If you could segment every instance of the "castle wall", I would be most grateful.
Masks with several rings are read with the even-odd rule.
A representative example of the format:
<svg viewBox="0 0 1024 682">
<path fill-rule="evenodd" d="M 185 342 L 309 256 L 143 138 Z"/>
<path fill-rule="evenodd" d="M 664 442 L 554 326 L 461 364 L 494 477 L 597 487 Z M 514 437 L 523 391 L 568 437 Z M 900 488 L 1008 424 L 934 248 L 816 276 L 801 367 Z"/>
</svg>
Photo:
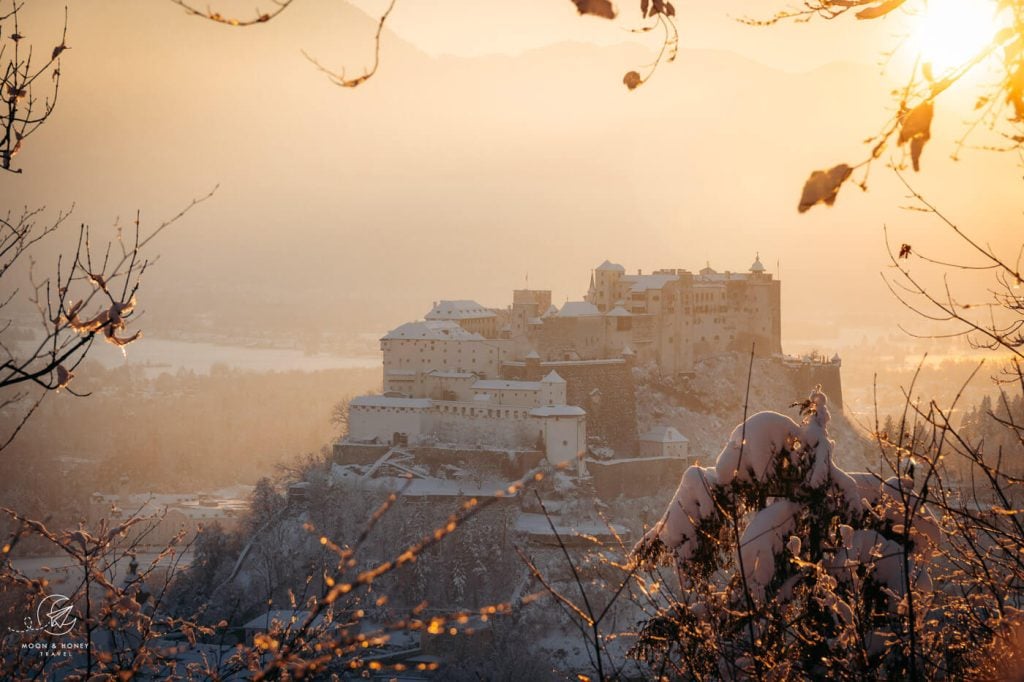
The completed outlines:
<svg viewBox="0 0 1024 682">
<path fill-rule="evenodd" d="M 603 317 L 595 315 L 582 317 L 547 317 L 536 335 L 532 338 L 537 352 L 542 358 L 549 360 L 564 360 L 567 352 L 575 352 L 580 359 L 590 359 L 606 357 L 605 321 Z"/>
<path fill-rule="evenodd" d="M 415 397 L 424 397 L 436 400 L 446 400 L 467 401 L 472 400 L 474 393 L 472 387 L 478 380 L 476 374 L 453 372 L 429 372 L 417 374 L 414 391 L 411 395 Z"/>
<path fill-rule="evenodd" d="M 402 434 L 411 443 L 417 442 L 430 431 L 431 423 L 430 408 L 402 406 L 397 403 L 403 399 L 380 399 L 381 403 L 394 402 L 394 405 L 360 405 L 350 401 L 348 428 L 350 437 L 355 440 L 377 440 L 383 442 L 392 442 L 395 433 Z M 430 401 L 420 401 L 428 405 Z"/>
<path fill-rule="evenodd" d="M 657 340 L 658 336 L 657 321 L 652 315 L 635 314 L 632 319 L 632 335 L 631 348 L 637 355 L 637 360 L 642 363 L 659 362 Z"/>
<path fill-rule="evenodd" d="M 501 361 L 505 355 L 505 343 L 501 340 L 463 339 L 454 340 L 414 339 L 385 339 L 380 343 L 383 353 L 384 375 L 386 383 L 391 371 L 424 373 L 432 370 L 473 372 L 483 377 L 497 377 Z"/>
<path fill-rule="evenodd" d="M 386 444 L 364 444 L 341 441 L 334 443 L 332 450 L 332 461 L 341 464 L 371 464 L 385 454 L 391 447 Z"/>
<path fill-rule="evenodd" d="M 467 467 L 482 471 L 490 471 L 507 479 L 518 479 L 540 464 L 545 454 L 540 450 L 531 447 L 502 449 L 490 447 L 447 446 L 432 445 L 430 446 L 414 446 L 409 448 L 415 455 L 417 462 L 433 467 L 449 464 Z M 371 465 L 389 451 L 390 445 L 371 445 L 341 441 L 333 444 L 332 461 L 339 464 Z"/>
<path fill-rule="evenodd" d="M 490 470 L 510 479 L 518 479 L 540 464 L 545 454 L 539 449 L 497 449 L 489 447 L 452 447 L 430 446 L 415 448 L 416 461 L 431 467 L 447 464 L 469 467 L 478 470 Z"/>
<path fill-rule="evenodd" d="M 502 371 L 508 379 L 538 380 L 554 369 L 566 382 L 566 404 L 582 407 L 587 412 L 587 428 L 588 434 L 599 438 L 619 453 L 626 455 L 636 454 L 637 447 L 635 383 L 632 374 L 632 363 L 621 358 L 601 360 L 504 363 Z"/>
<path fill-rule="evenodd" d="M 609 501 L 621 496 L 632 498 L 652 495 L 653 491 L 663 488 L 670 489 L 677 485 L 684 471 L 690 463 L 687 458 L 665 457 L 602 460 L 586 459 L 585 464 L 598 496 L 604 500 Z"/>
<path fill-rule="evenodd" d="M 441 405 L 435 408 L 431 433 L 438 441 L 462 444 L 477 444 L 481 446 L 506 448 L 527 447 L 537 443 L 541 434 L 536 425 L 530 421 L 528 408 L 495 407 L 485 407 L 454 403 Z"/>
<path fill-rule="evenodd" d="M 841 375 L 841 365 L 837 361 L 827 363 L 815 363 L 783 364 L 798 392 L 795 394 L 800 395 L 805 392 L 820 384 L 829 399 L 830 406 L 834 409 L 842 410 L 843 406 Z"/>
</svg>

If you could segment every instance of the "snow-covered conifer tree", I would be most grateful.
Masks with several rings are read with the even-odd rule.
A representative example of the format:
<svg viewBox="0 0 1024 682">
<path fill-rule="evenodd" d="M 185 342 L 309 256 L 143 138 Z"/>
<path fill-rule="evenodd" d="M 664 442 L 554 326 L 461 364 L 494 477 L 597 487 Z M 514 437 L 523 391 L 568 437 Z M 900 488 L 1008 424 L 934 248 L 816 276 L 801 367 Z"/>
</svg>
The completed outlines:
<svg viewBox="0 0 1024 682">
<path fill-rule="evenodd" d="M 672 564 L 678 573 L 680 591 L 658 615 L 643 624 L 633 654 L 648 661 L 666 663 L 683 677 L 736 679 L 748 677 L 789 679 L 824 676 L 890 675 L 916 677 L 934 656 L 925 655 L 923 647 L 941 647 L 941 637 L 914 637 L 934 605 L 928 565 L 940 542 L 939 526 L 915 490 L 912 471 L 885 480 L 872 473 L 846 473 L 833 462 L 834 443 L 827 434 L 830 416 L 826 394 L 816 388 L 800 406 L 801 423 L 775 412 L 757 412 L 735 428 L 713 466 L 687 468 L 666 512 L 635 547 L 632 558 L 642 567 Z"/>
</svg>

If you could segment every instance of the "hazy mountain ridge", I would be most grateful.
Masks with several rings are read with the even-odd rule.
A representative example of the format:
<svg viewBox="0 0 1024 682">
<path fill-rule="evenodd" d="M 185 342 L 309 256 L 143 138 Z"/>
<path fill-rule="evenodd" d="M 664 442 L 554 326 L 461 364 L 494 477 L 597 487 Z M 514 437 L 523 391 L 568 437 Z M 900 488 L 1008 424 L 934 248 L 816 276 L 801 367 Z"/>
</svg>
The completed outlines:
<svg viewBox="0 0 1024 682">
<path fill-rule="evenodd" d="M 864 305 L 834 273 L 856 276 L 882 265 L 881 248 L 853 225 L 880 225 L 850 190 L 843 191 L 843 209 L 799 218 L 793 210 L 804 178 L 812 168 L 864 154 L 861 141 L 883 115 L 889 98 L 872 68 L 839 64 L 799 75 L 774 70 L 724 50 L 684 50 L 637 92 L 626 92 L 620 74 L 650 62 L 650 52 L 639 46 L 552 45 L 513 57 L 433 58 L 385 31 L 379 74 L 355 91 L 333 87 L 298 52 L 304 48 L 328 65 L 346 65 L 351 76 L 371 61 L 374 19 L 349 6 L 314 3 L 257 29 L 233 31 L 163 10 L 98 5 L 72 21 L 77 43 L 65 69 L 66 89 L 57 115 L 24 149 L 26 175 L 0 189 L 6 204 L 79 205 L 75 218 L 103 226 L 142 207 L 144 222 L 162 218 L 220 182 L 218 194 L 154 245 L 164 256 L 148 276 L 142 303 L 154 318 L 163 310 L 184 327 L 194 310 L 252 310 L 269 324 L 287 316 L 286 325 L 382 329 L 421 314 L 434 297 L 469 297 L 500 307 L 529 272 L 531 285 L 551 287 L 558 302 L 581 295 L 589 268 L 609 256 L 632 267 L 744 268 L 759 249 L 768 263 L 784 262 L 786 323 L 797 322 L 792 296 L 813 281 L 824 294 Z M 793 225 L 799 220 L 810 229 L 832 229 L 842 261 L 823 263 Z M 851 90 L 878 94 L 838 106 Z M 108 74 L 101 90 L 89 78 L 95 71 Z M 481 237 L 493 247 L 481 252 L 474 242 Z"/>
</svg>

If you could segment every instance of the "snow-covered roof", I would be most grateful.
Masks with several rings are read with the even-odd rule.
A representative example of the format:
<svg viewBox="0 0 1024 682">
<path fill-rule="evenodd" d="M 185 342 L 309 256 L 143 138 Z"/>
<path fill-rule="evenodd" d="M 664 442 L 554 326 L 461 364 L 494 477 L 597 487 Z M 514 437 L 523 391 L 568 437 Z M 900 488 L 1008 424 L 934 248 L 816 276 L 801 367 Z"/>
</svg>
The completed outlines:
<svg viewBox="0 0 1024 682">
<path fill-rule="evenodd" d="M 580 534 L 597 536 L 612 534 L 608 524 L 596 521 L 571 521 L 558 517 L 552 517 L 549 523 L 549 517 L 543 514 L 531 513 L 522 513 L 516 518 L 515 531 L 535 535 L 554 535 L 551 528 L 553 524 L 558 534 L 564 537 L 575 536 Z M 613 525 L 614 532 L 620 534 L 628 534 L 628 529 L 619 525 Z"/>
<path fill-rule="evenodd" d="M 422 398 L 404 398 L 373 395 L 365 395 L 354 398 L 350 401 L 350 406 L 367 407 L 400 407 L 418 409 L 428 409 L 433 405 L 433 400 Z"/>
<path fill-rule="evenodd" d="M 176 511 L 189 518 L 194 519 L 219 519 L 233 515 L 236 510 L 229 508 L 211 507 L 183 504 L 181 506 L 169 507 L 167 510 L 168 514 Z"/>
<path fill-rule="evenodd" d="M 631 290 L 637 292 L 651 290 L 660 290 L 669 282 L 678 280 L 678 276 L 673 274 L 649 274 L 647 275 L 630 275 L 623 278 L 625 282 L 632 282 Z"/>
<path fill-rule="evenodd" d="M 450 497 L 514 497 L 519 493 L 509 495 L 508 490 L 511 483 L 499 480 L 489 480 L 479 481 L 441 479 L 433 477 L 416 478 L 380 477 L 367 482 L 367 487 L 399 492 L 405 497 L 429 496 Z"/>
<path fill-rule="evenodd" d="M 497 317 L 494 312 L 471 300 L 441 300 L 434 305 L 430 312 L 425 315 L 426 320 L 453 320 L 490 318 Z"/>
<path fill-rule="evenodd" d="M 483 340 L 481 335 L 467 331 L 456 323 L 448 320 L 429 320 L 410 322 L 402 325 L 388 332 L 381 340 L 406 339 L 454 340 Z"/>
<path fill-rule="evenodd" d="M 595 269 L 598 271 L 608 271 L 625 272 L 625 268 L 619 264 L 610 262 L 609 260 L 605 260 L 605 261 Z"/>
<path fill-rule="evenodd" d="M 297 610 L 275 609 L 260 615 L 245 623 L 242 628 L 248 630 L 269 630 L 275 622 L 283 629 L 291 627 L 296 628 L 300 626 L 311 613 L 305 610 Z M 324 621 L 324 614 L 319 614 L 312 623 L 313 627 L 321 625 Z"/>
<path fill-rule="evenodd" d="M 472 386 L 473 390 L 507 390 L 538 391 L 541 389 L 541 383 L 528 381 L 500 380 L 481 380 L 476 382 Z"/>
<path fill-rule="evenodd" d="M 578 317 L 597 316 L 601 314 L 595 305 L 591 303 L 583 301 L 567 301 L 558 313 L 558 317 Z"/>
<path fill-rule="evenodd" d="M 249 505 L 247 499 L 251 492 L 253 486 L 239 485 L 214 491 L 184 494 L 176 493 L 138 493 L 125 496 L 114 494 L 93 493 L 99 501 L 116 503 L 118 507 L 125 509 L 130 508 L 140 517 L 147 518 L 167 512 L 177 512 L 193 518 L 218 518 L 246 510 Z"/>
<path fill-rule="evenodd" d="M 558 406 L 547 406 L 534 408 L 530 410 L 530 415 L 539 417 L 578 416 L 585 416 L 586 412 L 581 408 L 577 406 L 560 405 Z"/>
<path fill-rule="evenodd" d="M 545 312 L 542 317 L 547 317 L 557 315 L 559 312 L 558 308 L 553 304 L 548 307 L 548 308 Z"/>
<path fill-rule="evenodd" d="M 758 273 L 762 273 L 765 271 L 765 267 L 761 262 L 759 256 L 757 252 L 755 260 L 749 269 L 751 272 Z"/>
<path fill-rule="evenodd" d="M 636 354 L 634 350 L 630 346 L 626 345 L 623 349 L 621 353 L 622 356 L 635 356 Z"/>
<path fill-rule="evenodd" d="M 699 285 L 702 282 L 742 281 L 750 278 L 749 273 L 732 273 L 734 272 L 719 273 L 712 271 L 706 274 L 702 270 L 700 275 L 695 278 L 695 283 Z"/>
<path fill-rule="evenodd" d="M 656 426 L 640 436 L 640 440 L 644 441 L 662 443 L 673 443 L 688 442 L 688 439 L 672 426 Z"/>
<path fill-rule="evenodd" d="M 675 456 L 671 456 L 657 455 L 658 456 L 635 457 L 628 457 L 607 459 L 587 457 L 584 461 L 589 464 L 594 464 L 605 467 L 620 467 L 624 469 L 642 462 L 678 462 L 679 458 Z M 591 446 L 589 451 L 594 452 L 596 447 Z"/>
<path fill-rule="evenodd" d="M 620 306 L 613 307 L 613 309 L 606 313 L 607 316 L 612 317 L 631 317 L 633 313 L 631 313 Z"/>
<path fill-rule="evenodd" d="M 565 384 L 565 380 L 554 370 L 552 370 L 542 379 L 542 383 Z"/>
<path fill-rule="evenodd" d="M 538 354 L 536 350 L 531 350 L 530 352 L 526 354 L 525 359 L 540 359 L 540 355 Z"/>
<path fill-rule="evenodd" d="M 478 377 L 474 372 L 465 372 L 450 370 L 443 370 L 433 369 L 426 374 L 436 378 L 459 379 L 470 379 Z"/>
</svg>

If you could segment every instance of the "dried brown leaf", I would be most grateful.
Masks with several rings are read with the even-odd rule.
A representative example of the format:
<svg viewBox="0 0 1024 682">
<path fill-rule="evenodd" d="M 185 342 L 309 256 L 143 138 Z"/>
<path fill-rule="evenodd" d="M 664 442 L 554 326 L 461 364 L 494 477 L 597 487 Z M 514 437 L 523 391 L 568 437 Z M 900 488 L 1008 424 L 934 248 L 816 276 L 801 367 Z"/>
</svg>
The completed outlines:
<svg viewBox="0 0 1024 682">
<path fill-rule="evenodd" d="M 855 16 L 859 19 L 864 20 L 877 18 L 885 15 L 900 7 L 906 0 L 885 0 L 877 5 L 869 7 L 857 12 Z"/>
<path fill-rule="evenodd" d="M 915 172 L 920 169 L 920 156 L 925 144 L 930 138 L 930 125 L 932 121 L 934 110 L 934 104 L 930 101 L 924 101 L 904 115 L 898 139 L 899 144 L 910 143 L 912 161 Z"/>
<path fill-rule="evenodd" d="M 588 14 L 598 16 L 609 19 L 613 19 L 617 14 L 610 0 L 572 0 L 581 15 Z"/>
<path fill-rule="evenodd" d="M 70 382 L 74 375 L 71 371 L 67 370 L 63 365 L 58 365 L 56 372 L 57 372 L 57 384 L 56 388 L 59 389 L 66 387 Z"/>
<path fill-rule="evenodd" d="M 805 212 L 818 203 L 822 202 L 829 206 L 834 204 L 837 194 L 841 186 L 851 174 L 853 169 L 848 164 L 840 164 L 826 171 L 815 170 L 805 183 L 798 209 L 800 213 Z"/>
</svg>

